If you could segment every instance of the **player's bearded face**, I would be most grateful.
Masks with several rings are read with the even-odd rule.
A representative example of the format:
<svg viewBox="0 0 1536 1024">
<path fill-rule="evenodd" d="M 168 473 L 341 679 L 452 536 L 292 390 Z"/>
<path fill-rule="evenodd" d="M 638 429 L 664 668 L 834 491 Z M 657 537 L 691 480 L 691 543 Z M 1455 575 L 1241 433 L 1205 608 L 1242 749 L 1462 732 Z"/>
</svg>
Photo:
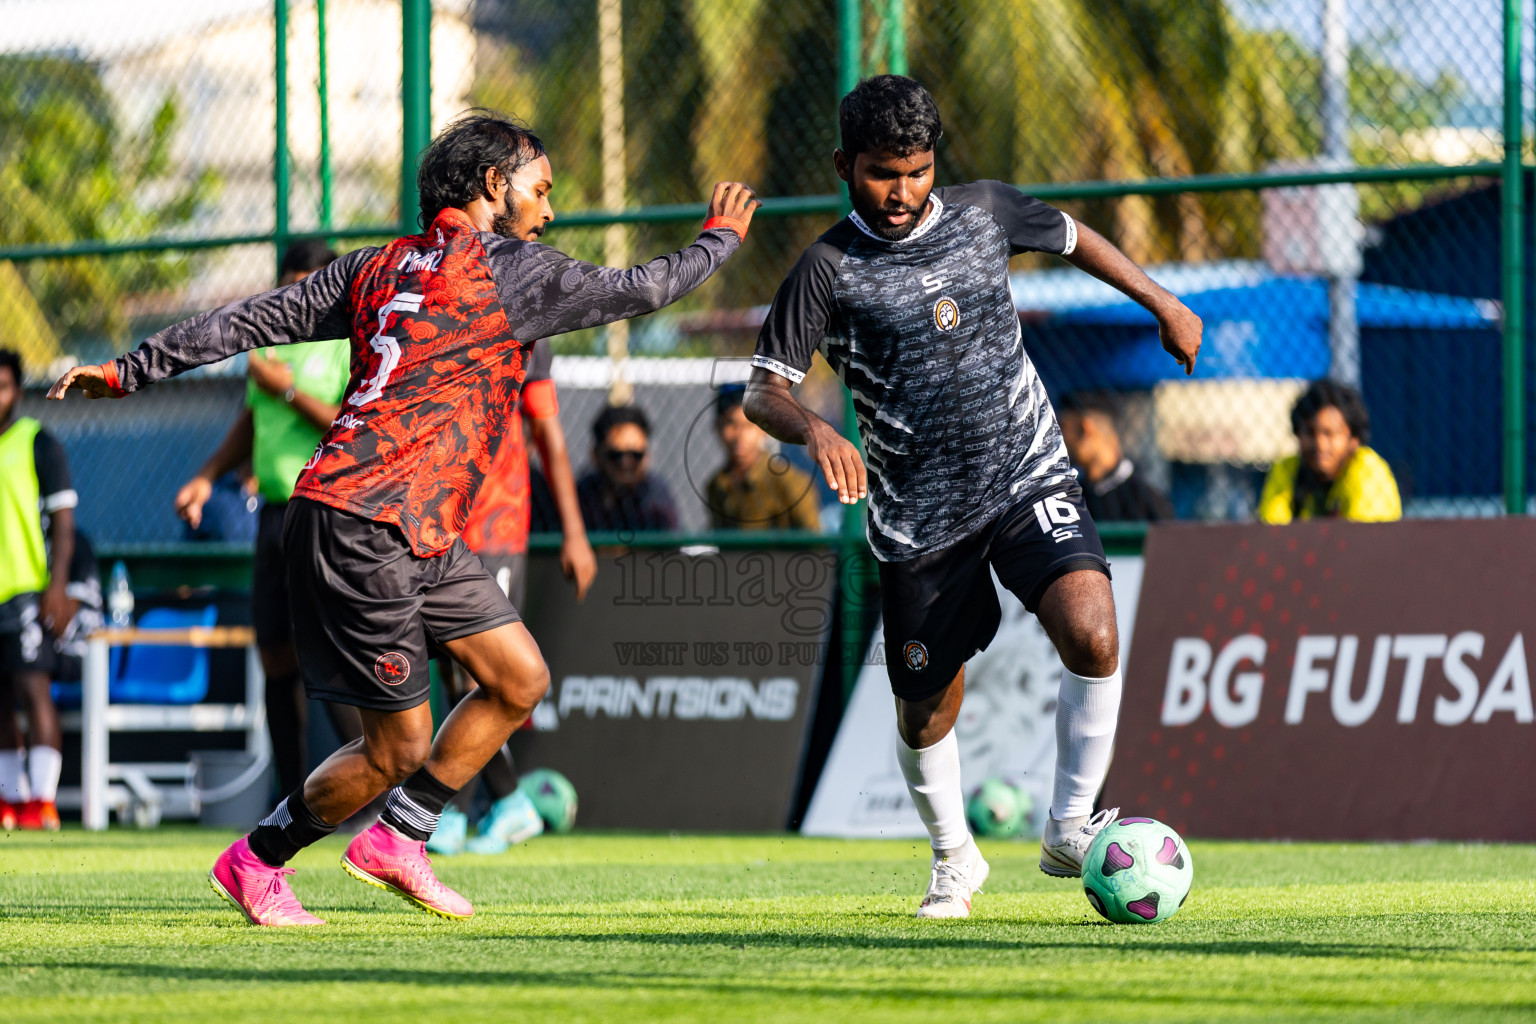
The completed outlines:
<svg viewBox="0 0 1536 1024">
<path fill-rule="evenodd" d="M 928 151 L 902 156 L 884 152 L 860 153 L 851 162 L 839 151 L 836 161 L 838 173 L 847 182 L 851 204 L 870 230 L 881 238 L 896 242 L 910 235 L 922 220 L 933 184 L 933 151 Z"/>
<path fill-rule="evenodd" d="M 552 186 L 552 171 L 548 158 L 542 156 L 515 170 L 508 181 L 508 187 L 502 194 L 501 209 L 493 214 L 492 231 L 504 237 L 530 241 L 538 240 L 554 217 L 549 197 Z"/>
</svg>

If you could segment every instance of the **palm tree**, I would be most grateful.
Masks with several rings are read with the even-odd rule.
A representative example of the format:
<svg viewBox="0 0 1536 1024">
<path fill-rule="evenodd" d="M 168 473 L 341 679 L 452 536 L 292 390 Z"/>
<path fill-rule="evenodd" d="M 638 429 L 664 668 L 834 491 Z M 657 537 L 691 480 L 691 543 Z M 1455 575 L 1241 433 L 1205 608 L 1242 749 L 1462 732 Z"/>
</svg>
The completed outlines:
<svg viewBox="0 0 1536 1024">
<path fill-rule="evenodd" d="M 175 105 L 167 99 L 141 135 L 125 139 L 117 124 L 114 108 L 95 67 L 67 57 L 0 57 L 0 244 L 17 245 L 142 238 L 188 221 L 217 186 L 211 171 L 153 205 L 141 199 L 145 186 L 165 174 L 179 118 Z M 130 293 L 177 284 L 191 273 L 187 260 L 175 254 L 108 258 L 78 258 L 17 263 L 0 260 L 0 344 L 19 349 L 30 366 L 45 366 L 60 355 L 61 342 L 95 336 L 124 342 L 128 328 L 122 300 Z"/>
</svg>

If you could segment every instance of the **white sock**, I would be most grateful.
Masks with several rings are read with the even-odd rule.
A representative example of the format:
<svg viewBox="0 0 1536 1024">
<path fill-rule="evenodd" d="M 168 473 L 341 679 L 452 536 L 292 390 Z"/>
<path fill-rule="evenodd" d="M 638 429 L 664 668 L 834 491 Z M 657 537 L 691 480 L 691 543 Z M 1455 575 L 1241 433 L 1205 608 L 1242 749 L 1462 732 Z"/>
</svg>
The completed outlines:
<svg viewBox="0 0 1536 1024">
<path fill-rule="evenodd" d="M 920 749 L 909 748 L 898 733 L 897 758 L 910 794 L 921 818 L 930 835 L 932 849 L 941 857 L 953 854 L 965 848 L 971 840 L 965 816 L 965 802 L 962 790 L 958 744 L 952 728 L 945 737 L 931 746 Z"/>
<path fill-rule="evenodd" d="M 1104 781 L 1109 767 L 1122 691 L 1122 672 L 1118 668 L 1111 676 L 1100 679 L 1079 676 L 1064 669 L 1061 677 L 1056 718 L 1057 760 L 1050 816 L 1060 821 L 1087 817 L 1092 811 L 1094 800 Z"/>
<path fill-rule="evenodd" d="M 35 746 L 30 748 L 28 755 L 28 773 L 32 798 L 51 802 L 56 799 L 62 764 L 62 752 L 56 749 L 44 746 Z"/>
<path fill-rule="evenodd" d="M 2 750 L 0 754 L 0 800 L 13 804 L 24 803 L 28 796 L 23 772 L 24 766 L 24 753 L 20 750 Z"/>
</svg>

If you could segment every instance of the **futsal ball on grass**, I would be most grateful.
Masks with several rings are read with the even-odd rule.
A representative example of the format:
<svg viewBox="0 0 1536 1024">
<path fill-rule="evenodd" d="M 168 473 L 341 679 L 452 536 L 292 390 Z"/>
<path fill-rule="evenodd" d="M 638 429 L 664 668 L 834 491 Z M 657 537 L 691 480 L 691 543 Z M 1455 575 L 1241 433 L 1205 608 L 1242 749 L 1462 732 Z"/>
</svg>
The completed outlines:
<svg viewBox="0 0 1536 1024">
<path fill-rule="evenodd" d="M 1192 858 L 1181 837 L 1169 826 L 1147 817 L 1128 817 L 1117 820 L 1099 832 L 1091 844 L 1083 861 L 1082 880 L 1088 901 L 1100 915 L 1115 923 L 1136 924 L 1162 922 L 1175 914 L 1187 898 L 1193 879 Z"/>
<path fill-rule="evenodd" d="M 967 818 L 974 835 L 991 838 L 1009 838 L 1018 835 L 1023 829 L 1029 814 L 1032 802 L 1028 795 L 1002 778 L 994 777 L 988 779 L 972 793 L 967 805 Z"/>
<path fill-rule="evenodd" d="M 564 775 L 551 769 L 541 768 L 526 773 L 519 779 L 518 788 L 528 796 L 549 830 L 559 833 L 569 831 L 575 823 L 578 805 L 576 789 Z"/>
</svg>

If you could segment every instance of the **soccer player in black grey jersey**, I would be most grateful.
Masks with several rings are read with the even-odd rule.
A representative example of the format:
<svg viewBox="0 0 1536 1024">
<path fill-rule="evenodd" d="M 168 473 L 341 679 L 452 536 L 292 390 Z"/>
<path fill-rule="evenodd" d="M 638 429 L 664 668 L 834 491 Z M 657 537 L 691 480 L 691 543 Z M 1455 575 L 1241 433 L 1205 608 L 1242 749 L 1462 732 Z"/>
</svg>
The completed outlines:
<svg viewBox="0 0 1536 1024">
<path fill-rule="evenodd" d="M 749 417 L 783 442 L 803 444 L 845 504 L 869 497 L 867 534 L 879 564 L 888 670 L 895 696 L 901 768 L 933 846 L 932 872 L 918 917 L 965 917 L 989 869 L 967 829 L 954 724 L 962 704 L 965 660 L 992 641 L 1001 615 L 988 567 L 1039 618 L 1064 661 L 1057 715 L 1058 764 L 1039 866 L 1049 875 L 1077 877 L 1089 842 L 1117 811 L 1089 816 L 1108 767 L 1122 688 L 1109 568 L 1040 378 L 1025 352 L 1006 273 L 1010 256 L 1029 251 L 1052 252 L 1116 287 L 1155 314 L 1165 349 L 1190 373 L 1201 343 L 1201 321 L 1106 240 L 1073 218 L 998 181 L 933 188 L 934 147 L 941 134 L 940 116 L 928 91 L 908 77 L 882 76 L 864 81 L 841 101 L 836 171 L 847 184 L 854 211 L 809 247 L 778 291 L 759 338 L 746 408 Z M 818 349 L 852 393 L 865 455 L 791 395 Z"/>
</svg>

